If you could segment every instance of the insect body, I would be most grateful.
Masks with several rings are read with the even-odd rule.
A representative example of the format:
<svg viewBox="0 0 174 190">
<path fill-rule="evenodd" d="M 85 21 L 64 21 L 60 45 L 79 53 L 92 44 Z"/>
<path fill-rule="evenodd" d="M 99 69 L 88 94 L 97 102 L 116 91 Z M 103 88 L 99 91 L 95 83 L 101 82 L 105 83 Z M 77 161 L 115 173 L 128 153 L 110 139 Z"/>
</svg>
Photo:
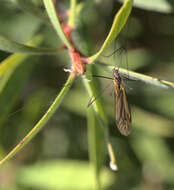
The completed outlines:
<svg viewBox="0 0 174 190">
<path fill-rule="evenodd" d="M 115 110 L 116 124 L 118 128 L 121 133 L 122 134 L 126 136 L 130 134 L 131 128 L 130 126 L 131 122 L 131 113 L 130 108 L 127 101 L 126 92 L 124 86 L 123 81 L 119 74 L 118 69 L 114 68 L 113 71 L 114 80 L 113 78 L 115 101 Z"/>
</svg>

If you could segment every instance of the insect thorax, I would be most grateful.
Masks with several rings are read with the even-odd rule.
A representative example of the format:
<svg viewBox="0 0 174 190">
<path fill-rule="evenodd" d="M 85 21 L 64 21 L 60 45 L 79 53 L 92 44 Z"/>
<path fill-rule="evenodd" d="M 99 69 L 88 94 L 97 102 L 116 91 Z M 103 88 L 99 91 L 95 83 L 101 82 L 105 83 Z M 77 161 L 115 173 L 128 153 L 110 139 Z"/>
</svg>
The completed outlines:
<svg viewBox="0 0 174 190">
<path fill-rule="evenodd" d="M 121 82 L 122 80 L 119 74 L 118 69 L 113 68 L 115 69 L 113 69 L 114 80 L 116 83 L 118 87 L 119 88 L 120 88 Z"/>
</svg>

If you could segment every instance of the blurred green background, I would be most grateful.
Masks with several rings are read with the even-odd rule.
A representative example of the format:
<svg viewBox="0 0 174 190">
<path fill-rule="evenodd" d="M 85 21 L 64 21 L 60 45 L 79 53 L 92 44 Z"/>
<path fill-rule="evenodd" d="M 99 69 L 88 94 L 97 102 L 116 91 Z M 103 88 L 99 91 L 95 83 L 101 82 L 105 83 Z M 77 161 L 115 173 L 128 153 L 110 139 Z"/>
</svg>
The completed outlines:
<svg viewBox="0 0 174 190">
<path fill-rule="evenodd" d="M 170 89 L 163 89 L 133 80 L 127 85 L 127 94 L 132 113 L 132 133 L 127 137 L 121 136 L 116 128 L 114 118 L 114 101 L 111 88 L 102 94 L 104 108 L 109 119 L 109 129 L 118 164 L 119 171 L 115 173 L 109 169 L 109 160 L 108 155 L 105 164 L 106 168 L 102 172 L 102 183 L 104 189 L 136 190 L 140 189 L 149 190 L 157 189 L 162 190 L 174 190 L 174 152 L 173 148 L 174 138 L 174 91 Z M 12 159 L 0 169 L 0 190 L 17 190 L 21 189 L 28 190 L 52 189 L 71 190 L 88 190 L 93 189 L 94 179 L 88 161 L 87 120 L 86 122 L 87 105 L 90 99 L 79 77 L 75 82 L 58 110 L 42 131 Z M 70 67 L 70 59 L 66 51 L 53 56 L 28 56 L 12 75 L 4 89 L 0 94 L 0 155 L 1 159 L 29 132 L 49 107 L 69 76 L 62 69 Z M 120 64 L 120 56 L 116 54 L 108 58 L 101 57 L 106 63 L 122 67 L 165 80 L 174 81 L 174 56 L 173 52 L 174 42 L 174 18 L 173 14 L 174 2 L 167 0 L 134 0 L 134 8 L 128 23 L 113 46 L 109 48 L 105 55 L 112 53 L 114 49 L 123 46 L 127 48 L 127 53 L 123 55 L 123 60 Z M 29 41 L 37 34 L 41 34 L 43 38 L 42 47 L 60 47 L 61 44 L 51 25 L 47 24 L 48 20 L 33 14 L 19 5 L 17 0 L 0 0 L 0 34 L 12 40 L 23 43 Z M 91 1 L 84 1 L 84 6 L 76 22 L 77 30 L 73 32 L 73 38 L 79 49 L 86 55 L 92 55 L 100 47 L 108 33 L 115 14 L 121 5 L 120 1 L 95 0 Z M 111 77 L 112 73 L 107 71 L 107 67 L 95 65 L 96 73 Z M 60 1 L 58 9 L 65 10 L 69 8 L 69 1 Z M 32 2 L 40 11 L 44 12 L 42 1 L 38 0 Z M 0 61 L 6 58 L 11 54 L 0 51 Z M 101 89 L 110 82 L 100 78 Z M 126 65 L 126 55 L 129 60 Z"/>
</svg>

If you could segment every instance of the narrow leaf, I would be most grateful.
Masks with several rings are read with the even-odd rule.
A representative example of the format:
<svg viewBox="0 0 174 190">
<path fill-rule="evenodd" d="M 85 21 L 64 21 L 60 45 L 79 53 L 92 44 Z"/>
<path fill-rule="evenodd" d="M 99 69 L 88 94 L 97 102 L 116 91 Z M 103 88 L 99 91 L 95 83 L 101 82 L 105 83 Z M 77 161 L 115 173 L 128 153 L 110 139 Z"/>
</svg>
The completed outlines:
<svg viewBox="0 0 174 190">
<path fill-rule="evenodd" d="M 107 49 L 108 47 L 118 35 L 126 23 L 127 20 L 131 12 L 132 7 L 133 3 L 133 0 L 125 0 L 124 4 L 122 6 L 118 12 L 115 16 L 112 26 L 108 35 L 99 51 L 95 54 L 93 56 L 89 57 L 89 61 L 92 62 L 93 62 L 101 55 L 103 51 Z"/>
<path fill-rule="evenodd" d="M 71 48 L 71 46 L 72 46 L 70 42 L 67 38 L 65 34 L 62 29 L 61 25 L 58 18 L 58 12 L 56 12 L 54 5 L 52 0 L 43 0 L 43 1 L 45 5 L 46 10 L 50 19 L 52 24 L 53 24 L 54 28 L 56 31 L 58 35 L 64 44 L 69 48 Z"/>
<path fill-rule="evenodd" d="M 90 161 L 94 174 L 95 188 L 96 190 L 100 190 L 101 189 L 100 178 L 100 172 L 103 167 L 103 166 L 105 154 L 104 148 L 105 150 L 104 132 L 100 126 L 100 125 L 93 112 L 92 107 L 88 109 L 87 119 L 88 123 L 88 149 L 89 153 Z"/>
<path fill-rule="evenodd" d="M 154 11 L 162 13 L 172 13 L 173 11 L 174 1 L 170 0 L 172 1 L 160 0 L 152 0 L 154 1 L 148 0 L 134 0 L 134 6 L 138 8 L 144 9 L 145 10 Z M 122 2 L 124 1 L 122 0 L 118 0 Z"/>
<path fill-rule="evenodd" d="M 26 57 L 25 59 L 21 59 L 17 69 L 11 69 L 7 70 L 7 71 L 0 81 L 0 106 L 1 104 L 0 111 L 0 128 L 2 128 L 4 127 L 4 123 L 9 120 L 10 114 L 14 107 L 16 103 L 16 102 L 20 96 L 28 81 L 30 76 L 31 76 L 33 69 L 38 61 L 38 57 L 34 56 L 34 57 L 29 56 L 31 57 Z"/>
<path fill-rule="evenodd" d="M 2 92 L 6 84 L 13 73 L 19 65 L 23 63 L 25 59 L 29 57 L 29 55 L 25 54 L 14 54 L 10 56 L 3 61 L 1 62 L 0 67 L 0 93 Z M 28 44 L 33 45 L 38 45 L 42 40 L 41 36 L 37 36 L 31 40 Z"/>
<path fill-rule="evenodd" d="M 96 99 L 96 101 L 90 106 L 92 106 L 101 128 L 103 130 L 105 139 L 105 144 L 107 147 L 108 152 L 110 159 L 110 165 L 111 169 L 116 170 L 117 170 L 116 158 L 115 157 L 114 152 L 112 148 L 112 145 L 110 141 L 109 133 L 107 125 L 108 125 L 108 120 L 107 122 L 106 116 L 103 109 L 102 104 L 100 100 L 101 99 Z M 87 74 L 86 77 L 83 81 L 86 87 L 87 91 L 89 95 L 89 97 L 97 97 L 97 93 L 96 90 L 97 88 L 93 81 L 91 81 L 88 77 L 87 79 Z M 90 73 L 86 73 L 90 75 L 91 75 L 89 68 L 88 71 Z"/>
<path fill-rule="evenodd" d="M 26 45 L 13 41 L 10 40 L 5 37 L 1 36 L 0 37 L 0 50 L 5 51 L 12 53 L 19 53 L 32 54 L 36 55 L 49 54 L 55 54 L 62 49 L 58 48 L 39 48 Z"/>
<path fill-rule="evenodd" d="M 43 116 L 33 128 L 10 152 L 0 161 L 0 166 L 5 163 L 5 162 L 11 158 L 27 144 L 44 126 L 52 116 L 58 108 L 60 105 L 64 97 L 68 91 L 70 86 L 72 83 L 75 77 L 75 75 L 71 73 L 67 81 L 54 101 L 47 111 Z"/>
<path fill-rule="evenodd" d="M 35 6 L 33 2 L 32 1 L 24 0 L 15 0 L 16 3 L 25 11 L 27 11 L 38 18 L 39 18 L 43 21 L 49 23 L 49 20 L 46 14 L 44 13 L 46 12 L 41 11 L 43 10 Z"/>
<path fill-rule="evenodd" d="M 74 29 L 75 25 L 76 11 L 76 0 L 71 0 L 70 3 L 70 14 L 68 22 L 69 26 L 73 27 Z"/>
<path fill-rule="evenodd" d="M 112 69 L 115 68 L 119 70 L 119 72 L 122 76 L 131 80 L 140 81 L 162 88 L 174 88 L 174 82 L 172 82 L 161 79 L 147 75 L 146 75 L 139 73 L 128 70 L 123 68 L 119 68 L 114 66 L 108 66 L 106 67 L 110 70 L 114 70 Z M 98 63 L 106 66 L 107 63 L 103 63 L 99 62 Z"/>
<path fill-rule="evenodd" d="M 131 71 L 125 70 L 127 69 L 119 68 L 119 72 L 124 75 L 127 76 L 128 74 L 130 79 L 144 81 L 142 82 L 148 83 L 152 85 L 153 85 L 163 88 L 174 88 L 174 83 L 172 82 L 171 82 L 157 78 L 146 75 L 139 73 Z"/>
</svg>

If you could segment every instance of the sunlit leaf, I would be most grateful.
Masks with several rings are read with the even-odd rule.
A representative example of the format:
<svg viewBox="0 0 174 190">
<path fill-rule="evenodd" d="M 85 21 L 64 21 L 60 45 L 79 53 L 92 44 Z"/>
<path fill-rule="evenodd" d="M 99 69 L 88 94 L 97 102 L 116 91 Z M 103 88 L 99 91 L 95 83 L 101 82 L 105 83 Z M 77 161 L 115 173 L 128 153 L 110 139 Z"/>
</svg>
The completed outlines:
<svg viewBox="0 0 174 190">
<path fill-rule="evenodd" d="M 124 26 L 131 12 L 133 1 L 134 0 L 125 0 L 124 4 L 122 6 L 118 12 L 119 13 L 116 13 L 112 26 L 108 35 L 99 51 L 95 54 L 90 57 L 89 58 L 90 62 L 94 62 L 94 60 L 98 58 L 102 53 L 103 51 L 107 49 L 109 45 L 110 45 L 120 32 Z"/>
<path fill-rule="evenodd" d="M 69 189 L 84 190 L 89 190 L 93 189 L 93 183 L 94 179 L 92 173 L 91 166 L 90 168 L 89 163 L 79 161 L 63 160 L 51 160 L 49 161 L 41 162 L 34 165 L 28 166 L 23 167 L 20 171 L 17 176 L 18 183 L 21 185 L 26 186 L 32 188 L 50 189 L 56 189 L 65 190 Z M 102 186 L 105 188 L 112 184 L 113 180 L 113 175 L 108 170 L 104 169 L 101 176 L 102 178 Z M 38 176 L 38 172 L 39 170 L 39 174 Z"/>
</svg>

